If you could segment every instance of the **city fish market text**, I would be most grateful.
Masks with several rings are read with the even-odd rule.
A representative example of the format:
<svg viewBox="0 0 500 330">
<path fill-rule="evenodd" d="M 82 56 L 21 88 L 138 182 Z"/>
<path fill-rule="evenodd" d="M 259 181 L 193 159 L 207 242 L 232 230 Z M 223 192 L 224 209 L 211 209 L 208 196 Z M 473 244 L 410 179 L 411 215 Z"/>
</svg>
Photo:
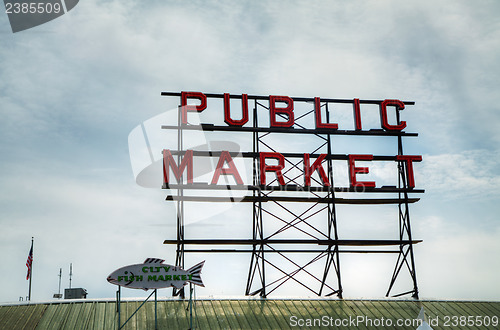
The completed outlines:
<svg viewBox="0 0 500 330">
<path fill-rule="evenodd" d="M 183 281 L 192 280 L 192 274 L 184 275 L 170 275 L 165 274 L 165 275 L 147 275 L 147 281 L 172 281 L 170 280 L 179 281 Z M 118 283 L 122 282 L 139 281 L 143 281 L 143 275 L 129 275 L 131 276 L 123 275 L 125 276 L 118 276 Z M 161 272 L 168 273 L 171 267 L 148 267 L 143 267 L 141 272 L 146 273 Z M 172 271 L 176 270 L 175 266 Z M 129 272 L 125 271 L 126 275 Z"/>
<path fill-rule="evenodd" d="M 204 286 L 200 276 L 204 261 L 194 266 L 187 270 L 181 268 L 173 265 L 163 264 L 164 260 L 151 258 L 147 258 L 143 264 L 138 264 L 126 266 L 119 269 L 110 274 L 107 279 L 110 283 L 128 288 L 141 289 L 145 290 L 172 287 L 179 289 L 186 285 L 189 282 L 200 286 Z"/>
</svg>

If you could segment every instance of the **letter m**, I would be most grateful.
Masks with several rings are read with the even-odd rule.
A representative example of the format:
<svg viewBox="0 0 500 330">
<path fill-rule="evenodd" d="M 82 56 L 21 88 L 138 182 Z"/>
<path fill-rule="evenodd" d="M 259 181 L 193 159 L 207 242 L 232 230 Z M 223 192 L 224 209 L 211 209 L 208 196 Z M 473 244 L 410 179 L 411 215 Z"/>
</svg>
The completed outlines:
<svg viewBox="0 0 500 330">
<path fill-rule="evenodd" d="M 187 183 L 193 183 L 193 150 L 188 150 L 186 151 L 182 160 L 178 166 L 174 160 L 170 150 L 163 149 L 163 168 L 164 184 L 168 185 L 170 181 L 170 167 L 178 183 L 182 184 L 182 175 L 187 166 Z"/>
</svg>

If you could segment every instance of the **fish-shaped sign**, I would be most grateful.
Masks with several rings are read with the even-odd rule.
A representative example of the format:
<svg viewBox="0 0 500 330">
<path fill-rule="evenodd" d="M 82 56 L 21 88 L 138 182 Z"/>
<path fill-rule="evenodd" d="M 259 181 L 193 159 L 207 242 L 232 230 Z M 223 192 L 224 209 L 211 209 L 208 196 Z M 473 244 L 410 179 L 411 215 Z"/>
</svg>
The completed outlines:
<svg viewBox="0 0 500 330">
<path fill-rule="evenodd" d="M 164 260 L 155 258 L 148 258 L 141 264 L 135 264 L 123 267 L 116 270 L 107 277 L 107 281 L 113 284 L 129 288 L 146 290 L 173 287 L 180 289 L 189 282 L 204 287 L 200 274 L 205 261 L 201 262 L 187 270 L 172 265 L 164 264 Z"/>
</svg>

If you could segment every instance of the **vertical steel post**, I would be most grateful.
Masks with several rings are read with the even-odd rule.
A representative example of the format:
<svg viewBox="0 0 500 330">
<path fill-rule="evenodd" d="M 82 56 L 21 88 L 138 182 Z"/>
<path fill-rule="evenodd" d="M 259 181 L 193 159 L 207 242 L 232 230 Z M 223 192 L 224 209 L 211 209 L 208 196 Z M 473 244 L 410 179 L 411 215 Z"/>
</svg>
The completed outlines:
<svg viewBox="0 0 500 330">
<path fill-rule="evenodd" d="M 258 237 L 261 241 L 259 248 L 261 250 L 259 251 L 261 262 L 260 266 L 261 270 L 261 288 L 260 295 L 263 299 L 267 297 L 266 290 L 265 262 L 264 247 L 265 245 L 262 241 L 265 237 L 264 236 L 264 223 L 262 209 L 262 193 L 260 188 L 258 192 L 259 199 L 257 203 L 258 205 L 258 212 L 257 231 Z M 260 141 L 259 133 L 257 132 L 255 133 L 256 141 L 256 155 L 259 155 L 260 151 L 259 145 Z M 258 127 L 258 119 L 257 104 L 257 100 L 255 100 L 255 106 L 254 119 L 255 127 Z M 260 175 L 266 175 L 260 172 L 260 157 L 256 156 L 257 157 L 257 172 Z M 260 185 L 260 177 L 257 176 L 256 179 L 258 185 Z"/>
<path fill-rule="evenodd" d="M 264 253 L 264 244 L 262 241 L 264 238 L 262 211 L 262 191 L 259 189 L 253 189 L 253 196 L 257 197 L 253 204 L 253 222 L 252 237 L 254 241 L 261 240 L 261 243 L 252 245 L 252 253 L 248 277 L 247 283 L 246 294 L 251 295 L 258 292 L 261 297 L 266 298 L 266 292 L 265 264 Z M 253 151 L 254 155 L 253 162 L 253 184 L 256 188 L 260 186 L 260 180 L 259 175 L 260 171 L 259 146 L 259 133 L 255 131 L 252 133 L 253 137 Z M 260 288 L 253 293 L 251 291 L 253 280 L 257 272 L 260 278 Z M 253 127 L 257 129 L 258 125 L 257 100 L 254 100 L 253 119 Z"/>
<path fill-rule="evenodd" d="M 176 253 L 176 266 L 184 268 L 184 234 L 184 210 L 183 189 L 181 186 L 177 191 L 178 200 L 177 201 L 177 241 L 178 241 Z M 178 144 L 177 149 L 179 152 L 183 150 L 183 132 L 182 125 L 183 125 L 181 117 L 181 108 L 179 108 L 178 115 Z M 180 295 L 181 299 L 185 299 L 184 288 L 178 290 L 173 288 L 173 296 Z M 181 157 L 180 152 L 177 157 L 178 164 L 182 163 L 181 162 Z M 183 176 L 181 176 L 179 184 L 182 186 Z M 181 105 L 182 103 L 182 97 L 181 99 Z"/>
<path fill-rule="evenodd" d="M 155 330 L 159 329 L 158 328 L 157 317 L 157 289 L 155 289 Z"/>
<path fill-rule="evenodd" d="M 193 329 L 193 316 L 192 318 L 193 302 L 192 297 L 193 291 L 192 284 L 190 281 L 189 288 L 190 293 L 189 304 L 189 309 L 190 321 L 190 325 L 189 329 Z"/>
<path fill-rule="evenodd" d="M 118 286 L 118 289 L 116 293 L 117 300 L 117 304 L 118 322 L 118 330 L 121 326 L 121 286 Z"/>
<path fill-rule="evenodd" d="M 413 249 L 410 219 L 408 200 L 408 189 L 406 177 L 408 170 L 405 161 L 398 161 L 398 188 L 405 190 L 398 193 L 398 197 L 404 201 L 398 205 L 399 215 L 399 233 L 401 241 L 408 240 L 409 242 L 408 246 L 401 244 L 398 257 L 391 281 L 386 296 L 389 296 L 391 290 L 399 274 L 402 267 L 406 265 L 412 280 L 413 288 L 411 291 L 404 293 L 412 293 L 412 298 L 419 299 L 414 256 Z M 404 155 L 403 149 L 402 136 L 398 134 L 398 155 Z M 396 114 L 397 124 L 400 124 L 400 114 L 398 109 L 396 109 Z M 407 262 L 408 254 L 410 259 L 410 263 Z"/>
<path fill-rule="evenodd" d="M 328 204 L 328 230 L 328 238 L 332 240 L 332 232 L 333 234 L 333 239 L 338 242 L 338 237 L 336 214 L 335 197 L 334 189 L 333 188 L 335 185 L 333 169 L 333 162 L 330 157 L 327 162 L 328 173 L 328 177 L 332 187 L 328 193 L 328 197 L 330 201 Z M 340 268 L 339 247 L 337 243 L 333 246 L 333 252 L 332 250 L 332 246 L 328 246 L 327 253 L 327 258 L 321 286 L 318 295 L 321 295 L 331 267 L 333 265 L 336 275 L 338 287 L 337 296 L 341 299 L 343 298 L 342 294 L 341 275 Z M 327 151 L 328 155 L 332 154 L 331 134 L 327 134 Z M 328 105 L 328 103 L 325 104 L 327 122 L 329 122 L 330 116 Z M 319 110 L 321 112 L 321 105 Z"/>
<path fill-rule="evenodd" d="M 31 301 L 31 290 L 32 284 L 33 266 L 33 256 L 32 254 L 31 258 L 29 274 L 29 290 L 28 301 Z M 34 236 L 33 238 L 32 236 L 31 252 L 33 253 Z"/>
</svg>

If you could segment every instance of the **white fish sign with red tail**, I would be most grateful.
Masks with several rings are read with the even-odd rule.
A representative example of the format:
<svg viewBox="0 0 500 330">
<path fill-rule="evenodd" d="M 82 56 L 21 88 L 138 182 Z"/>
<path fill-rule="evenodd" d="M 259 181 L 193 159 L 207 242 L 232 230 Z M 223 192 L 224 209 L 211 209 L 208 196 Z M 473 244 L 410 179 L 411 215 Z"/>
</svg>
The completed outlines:
<svg viewBox="0 0 500 330">
<path fill-rule="evenodd" d="M 197 285 L 204 287 L 201 277 L 201 271 L 205 261 L 203 261 L 192 267 L 186 270 L 176 266 L 164 264 L 164 260 L 155 258 L 148 258 L 141 264 L 135 264 L 123 267 L 116 270 L 107 277 L 107 281 L 113 284 L 128 288 L 148 290 L 149 289 L 157 289 L 171 287 L 179 289 L 186 285 L 188 282 Z"/>
</svg>

